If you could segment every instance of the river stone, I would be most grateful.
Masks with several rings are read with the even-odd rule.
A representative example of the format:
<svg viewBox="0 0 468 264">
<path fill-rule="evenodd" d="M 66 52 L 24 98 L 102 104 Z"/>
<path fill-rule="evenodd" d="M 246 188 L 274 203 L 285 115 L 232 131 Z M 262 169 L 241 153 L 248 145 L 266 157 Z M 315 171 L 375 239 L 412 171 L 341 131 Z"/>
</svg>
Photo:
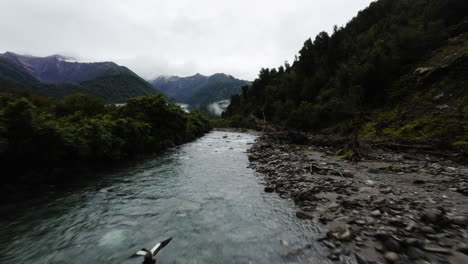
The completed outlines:
<svg viewBox="0 0 468 264">
<path fill-rule="evenodd" d="M 385 248 L 389 251 L 395 252 L 399 252 L 401 248 L 399 242 L 391 238 L 388 238 L 384 243 Z"/>
<path fill-rule="evenodd" d="M 302 211 L 297 211 L 296 214 L 297 217 L 301 219 L 313 219 L 313 215 L 309 213 Z"/>
<path fill-rule="evenodd" d="M 338 226 L 329 231 L 330 236 L 335 239 L 339 241 L 346 241 L 351 239 L 353 235 L 352 234 L 351 230 L 348 225 L 343 225 L 345 226 Z"/>
<path fill-rule="evenodd" d="M 371 212 L 371 216 L 376 217 L 380 217 L 381 215 L 381 214 L 380 210 L 375 210 Z"/>
<path fill-rule="evenodd" d="M 343 176 L 348 178 L 352 178 L 354 177 L 354 173 L 350 170 L 344 170 L 342 174 Z"/>
<path fill-rule="evenodd" d="M 421 216 L 421 220 L 425 222 L 431 223 L 435 224 L 441 222 L 443 218 L 443 213 L 441 210 L 432 208 L 434 209 L 428 209 L 423 212 Z"/>
<path fill-rule="evenodd" d="M 463 227 L 467 225 L 468 221 L 466 217 L 462 216 L 458 215 L 460 216 L 451 216 L 446 218 L 450 221 L 450 223 Z"/>
<path fill-rule="evenodd" d="M 406 253 L 410 260 L 415 260 L 422 259 L 426 260 L 427 258 L 425 253 L 419 249 L 414 247 L 409 247 L 411 248 L 408 248 Z"/>
<path fill-rule="evenodd" d="M 468 245 L 464 243 L 459 243 L 456 248 L 457 248 L 457 251 L 461 252 L 468 255 Z"/>
<path fill-rule="evenodd" d="M 360 255 L 359 254 L 355 252 L 354 254 L 356 259 L 357 264 L 367 264 L 369 263 L 365 257 Z"/>
<path fill-rule="evenodd" d="M 249 154 L 248 157 L 249 161 L 254 161 L 259 159 L 258 155 L 251 153 L 253 154 Z"/>
<path fill-rule="evenodd" d="M 397 254 L 393 252 L 385 252 L 384 255 L 385 260 L 390 263 L 396 263 L 399 259 L 399 258 L 398 254 Z"/>
</svg>

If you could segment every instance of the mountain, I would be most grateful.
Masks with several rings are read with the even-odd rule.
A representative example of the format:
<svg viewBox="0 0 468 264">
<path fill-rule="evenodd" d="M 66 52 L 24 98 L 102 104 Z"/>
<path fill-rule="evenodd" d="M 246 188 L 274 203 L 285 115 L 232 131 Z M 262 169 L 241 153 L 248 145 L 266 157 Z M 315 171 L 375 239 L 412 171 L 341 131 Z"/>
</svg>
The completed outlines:
<svg viewBox="0 0 468 264">
<path fill-rule="evenodd" d="M 119 103 L 124 102 L 128 99 L 133 97 L 149 95 L 157 93 L 149 83 L 127 68 L 111 62 L 81 63 L 73 61 L 69 58 L 59 55 L 45 57 L 25 56 L 7 52 L 0 55 L 0 78 L 13 80 L 21 84 L 25 85 L 33 91 L 41 95 L 46 96 L 59 98 L 76 93 L 83 93 L 92 95 L 100 98 L 109 103 Z"/>
<path fill-rule="evenodd" d="M 199 74 L 193 76 L 185 77 L 172 76 L 170 77 L 159 77 L 151 81 L 151 83 L 155 88 L 163 93 L 171 100 L 175 102 L 189 104 L 191 108 L 198 108 L 209 104 L 218 101 L 229 99 L 232 94 L 236 94 L 241 92 L 241 88 L 250 83 L 247 81 L 237 79 L 232 76 L 221 73 L 218 73 L 210 76 L 206 76 Z"/>
<path fill-rule="evenodd" d="M 287 64 L 276 69 L 261 69 L 259 76 L 242 94 L 232 96 L 230 106 L 224 116 L 232 120 L 246 120 L 252 116 L 289 128 L 328 133 L 354 134 L 364 138 L 425 140 L 446 146 L 463 147 L 468 151 L 468 47 L 468 1 L 448 0 L 378 0 L 362 11 L 344 27 L 335 27 L 332 35 L 322 31 L 315 38 L 306 40 L 296 59 L 292 65 Z"/>
<path fill-rule="evenodd" d="M 83 81 L 92 79 L 100 76 L 112 74 L 118 72 L 130 72 L 127 68 L 118 65 L 112 62 L 102 62 L 88 63 L 70 62 L 71 58 L 66 57 L 59 55 L 54 55 L 46 57 L 40 57 L 20 55 L 11 52 L 7 52 L 0 55 L 0 56 L 8 59 L 24 69 L 43 83 L 77 83 Z"/>
<path fill-rule="evenodd" d="M 5 58 L 0 56 L 0 78 L 3 78 L 13 80 L 21 83 L 28 84 L 35 84 L 39 83 L 39 80 L 24 69 L 20 66 L 17 65 L 13 62 Z"/>
</svg>

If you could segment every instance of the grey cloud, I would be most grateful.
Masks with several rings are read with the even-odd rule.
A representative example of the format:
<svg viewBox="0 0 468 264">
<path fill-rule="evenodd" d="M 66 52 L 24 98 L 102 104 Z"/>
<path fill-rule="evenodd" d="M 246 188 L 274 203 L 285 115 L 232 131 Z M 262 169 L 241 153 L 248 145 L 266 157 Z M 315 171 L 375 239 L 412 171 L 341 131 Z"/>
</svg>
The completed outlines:
<svg viewBox="0 0 468 264">
<path fill-rule="evenodd" d="M 371 2 L 370 0 L 294 0 L 288 1 L 268 0 L 246 0 L 230 1 L 208 0 L 132 0 L 1 0 L 0 32 L 3 38 L 0 44 L 0 52 L 10 51 L 41 56 L 59 53 L 86 61 L 114 61 L 130 68 L 145 78 L 172 74 L 185 76 L 196 73 L 209 74 L 224 72 L 240 78 L 253 80 L 261 67 L 277 67 L 286 60 L 291 61 L 306 39 L 314 36 L 322 30 L 331 31 L 334 24 L 343 25 Z"/>
</svg>

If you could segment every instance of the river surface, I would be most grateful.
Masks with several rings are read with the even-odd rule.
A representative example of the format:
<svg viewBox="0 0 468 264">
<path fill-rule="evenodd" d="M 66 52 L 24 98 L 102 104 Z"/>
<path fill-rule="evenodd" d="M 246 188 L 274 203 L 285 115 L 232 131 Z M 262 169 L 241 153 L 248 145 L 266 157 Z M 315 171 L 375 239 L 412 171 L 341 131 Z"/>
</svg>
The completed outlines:
<svg viewBox="0 0 468 264">
<path fill-rule="evenodd" d="M 73 263 L 141 263 L 142 260 L 128 257 L 142 247 L 150 248 L 159 241 L 172 237 L 172 242 L 158 254 L 158 263 L 328 263 L 315 241 L 317 232 L 311 225 L 295 218 L 293 202 L 279 198 L 276 194 L 264 193 L 259 177 L 249 167 L 246 151 L 255 139 L 254 135 L 243 133 L 219 132 L 215 131 L 198 140 L 158 155 L 106 173 L 97 179 L 59 192 L 49 192 L 29 203 L 20 203 L 13 208 L 3 209 L 0 221 L 0 264 L 32 263 L 36 264 Z M 296 250 L 309 245 L 307 250 Z"/>
</svg>

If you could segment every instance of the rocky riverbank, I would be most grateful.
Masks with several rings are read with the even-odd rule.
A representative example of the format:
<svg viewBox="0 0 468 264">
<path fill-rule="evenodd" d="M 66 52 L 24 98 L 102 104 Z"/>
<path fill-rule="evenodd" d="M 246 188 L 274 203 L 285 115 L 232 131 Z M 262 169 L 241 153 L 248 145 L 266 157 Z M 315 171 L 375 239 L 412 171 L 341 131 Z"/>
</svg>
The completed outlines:
<svg viewBox="0 0 468 264">
<path fill-rule="evenodd" d="M 456 164 L 443 158 L 419 154 L 399 153 L 383 149 L 372 149 L 357 162 L 343 160 L 333 154 L 336 150 L 326 147 L 307 144 L 295 145 L 291 142 L 307 142 L 306 138 L 286 137 L 281 133 L 261 135 L 249 151 L 251 165 L 265 182 L 265 192 L 278 192 L 281 197 L 294 200 L 297 210 L 296 216 L 313 225 L 319 225 L 324 230 L 323 237 L 317 239 L 329 250 L 328 257 L 338 263 L 452 263 L 457 264 L 468 263 L 468 167 Z"/>
</svg>

